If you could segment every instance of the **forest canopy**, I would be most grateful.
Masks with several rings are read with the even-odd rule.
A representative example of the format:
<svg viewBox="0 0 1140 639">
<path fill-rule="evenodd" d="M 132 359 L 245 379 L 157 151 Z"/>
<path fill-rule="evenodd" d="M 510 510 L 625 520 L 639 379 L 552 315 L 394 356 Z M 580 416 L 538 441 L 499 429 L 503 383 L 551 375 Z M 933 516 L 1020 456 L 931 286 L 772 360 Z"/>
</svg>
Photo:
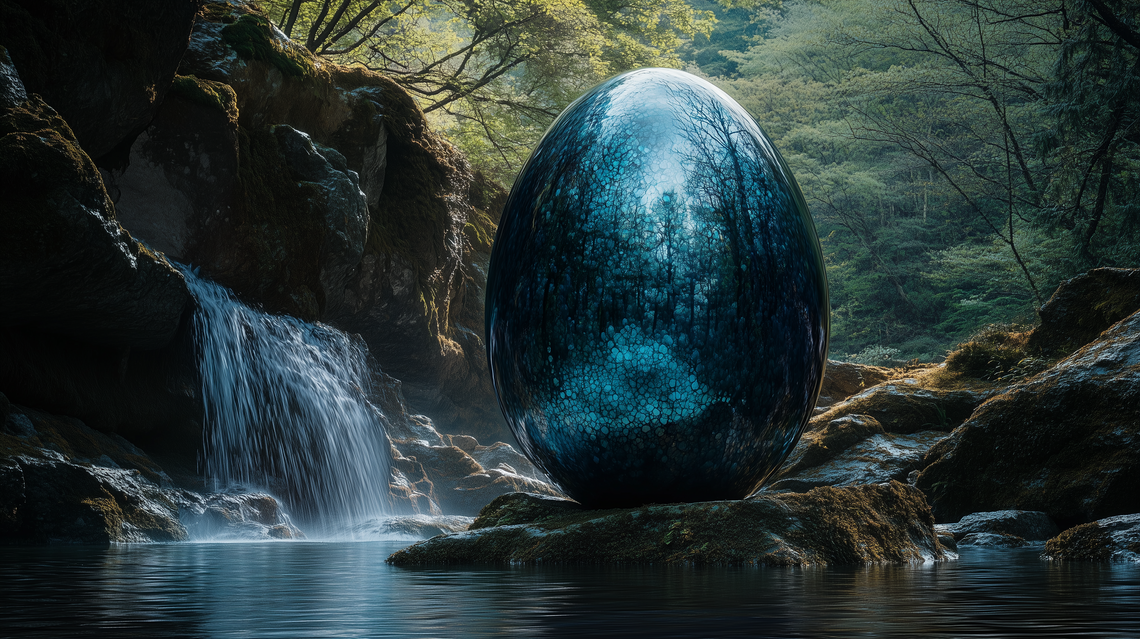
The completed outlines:
<svg viewBox="0 0 1140 639">
<path fill-rule="evenodd" d="M 1140 3 L 1125 0 L 724 0 L 271 0 L 262 4 L 283 31 L 315 53 L 384 72 L 406 87 L 479 170 L 507 184 L 552 119 L 584 89 L 615 73 L 642 66 L 682 67 L 712 80 L 749 109 L 784 155 L 809 200 L 827 258 L 832 304 L 832 356 L 863 361 L 937 359 L 951 346 L 987 324 L 1029 321 L 1061 280 L 1093 267 L 1137 265 L 1140 252 L 1137 200 L 1140 178 Z"/>
</svg>

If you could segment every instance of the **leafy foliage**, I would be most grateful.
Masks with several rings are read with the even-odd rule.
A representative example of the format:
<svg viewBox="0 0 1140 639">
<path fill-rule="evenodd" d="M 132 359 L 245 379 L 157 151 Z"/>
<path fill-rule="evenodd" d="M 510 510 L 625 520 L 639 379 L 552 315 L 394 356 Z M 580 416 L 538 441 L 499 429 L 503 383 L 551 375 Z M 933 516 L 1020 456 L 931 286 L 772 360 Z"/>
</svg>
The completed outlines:
<svg viewBox="0 0 1140 639">
<path fill-rule="evenodd" d="M 737 66 L 714 79 L 757 117 L 788 160 L 812 208 L 827 256 L 833 308 L 832 354 L 858 359 L 879 349 L 896 348 L 898 359 L 935 359 L 983 325 L 1028 320 L 1060 280 L 1094 266 L 1135 264 L 1140 254 L 1140 236 L 1134 220 L 1138 186 L 1135 111 L 1140 107 L 1135 50 L 1127 41 L 1137 20 L 1135 4 L 1105 0 L 1071 3 L 1018 0 L 789 1 L 745 50 L 719 52 Z"/>
<path fill-rule="evenodd" d="M 426 114 L 470 155 L 474 165 L 492 177 L 508 182 L 552 119 L 581 92 L 607 76 L 629 69 L 646 66 L 679 66 L 678 46 L 687 38 L 711 32 L 714 20 L 711 12 L 695 10 L 683 0 L 313 0 L 271 0 L 266 3 L 286 34 L 303 40 L 310 51 L 349 63 L 360 63 L 389 75 L 415 96 Z"/>
</svg>

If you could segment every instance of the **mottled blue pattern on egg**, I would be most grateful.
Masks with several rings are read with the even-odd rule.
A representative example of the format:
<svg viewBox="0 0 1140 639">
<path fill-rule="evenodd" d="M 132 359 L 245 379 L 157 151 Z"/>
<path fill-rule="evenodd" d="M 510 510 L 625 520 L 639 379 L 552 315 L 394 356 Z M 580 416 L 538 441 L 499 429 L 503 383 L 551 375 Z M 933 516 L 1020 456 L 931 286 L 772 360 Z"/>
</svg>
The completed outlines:
<svg viewBox="0 0 1140 639">
<path fill-rule="evenodd" d="M 504 208 L 491 259 L 487 296 L 488 354 L 500 405 L 525 454 L 574 498 L 593 507 L 737 498 L 753 493 L 790 454 L 809 418 L 822 381 L 828 341 L 827 281 L 815 228 L 793 176 L 752 118 L 723 92 L 695 76 L 669 69 L 644 69 L 617 76 L 586 93 L 555 121 L 523 168 Z"/>
</svg>

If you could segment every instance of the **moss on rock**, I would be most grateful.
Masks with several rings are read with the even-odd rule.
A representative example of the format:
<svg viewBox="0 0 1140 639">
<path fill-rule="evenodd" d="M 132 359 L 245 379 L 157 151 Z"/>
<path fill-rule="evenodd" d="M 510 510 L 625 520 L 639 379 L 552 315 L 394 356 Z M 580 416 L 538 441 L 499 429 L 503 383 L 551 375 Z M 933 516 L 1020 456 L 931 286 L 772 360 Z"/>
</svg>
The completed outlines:
<svg viewBox="0 0 1140 639">
<path fill-rule="evenodd" d="M 1066 355 L 1095 339 L 1101 332 L 1140 309 L 1140 269 L 1099 268 L 1062 282 L 1039 312 L 1041 323 L 1029 337 L 1027 347 L 1032 350 L 1047 355 Z"/>
<path fill-rule="evenodd" d="M 226 115 L 230 122 L 236 125 L 238 118 L 237 95 L 229 85 L 219 82 L 200 79 L 193 75 L 175 77 L 171 87 L 171 93 L 185 98 L 190 102 L 218 110 Z"/>
<path fill-rule="evenodd" d="M 1140 409 L 1137 405 L 1137 375 L 1140 365 L 1140 314 L 1134 314 L 1050 369 L 987 400 L 963 425 L 932 448 L 916 485 L 925 492 L 939 521 L 950 522 L 975 512 L 1015 509 L 1044 511 L 1062 527 L 1134 511 L 1140 488 Z"/>
<path fill-rule="evenodd" d="M 875 419 L 887 433 L 906 434 L 927 430 L 951 431 L 965 420 L 985 398 L 984 394 L 968 390 L 946 391 L 926 388 L 914 380 L 899 380 L 875 386 L 844 401 L 831 406 L 824 412 L 812 418 L 807 430 L 815 430 L 834 420 L 847 415 L 866 415 Z"/>
<path fill-rule="evenodd" d="M 287 76 L 299 77 L 312 74 L 314 66 L 307 55 L 297 50 L 299 47 L 288 40 L 278 39 L 268 18 L 256 13 L 246 13 L 224 27 L 221 32 L 223 42 L 230 47 L 242 58 L 257 60 L 270 64 Z"/>
<path fill-rule="evenodd" d="M 895 481 L 882 485 L 815 489 L 807 493 L 757 497 L 749 500 L 646 506 L 631 509 L 587 510 L 572 502 L 521 493 L 503 495 L 486 506 L 467 532 L 437 537 L 394 553 L 387 561 L 399 565 L 471 563 L 626 563 L 800 566 L 834 564 L 898 563 L 945 559 L 945 555 L 933 531 L 933 519 L 920 492 Z"/>
<path fill-rule="evenodd" d="M 1070 528 L 1047 542 L 1044 555 L 1050 559 L 1068 561 L 1090 561 L 1097 562 L 1120 561 L 1140 562 L 1140 514 L 1131 514 L 1102 519 Z"/>
<path fill-rule="evenodd" d="M 958 345 L 955 350 L 947 355 L 946 366 L 949 371 L 988 381 L 997 381 L 1012 370 L 1030 355 L 1027 348 L 1029 331 L 1017 326 L 989 325 L 983 328 L 966 341 Z"/>
</svg>

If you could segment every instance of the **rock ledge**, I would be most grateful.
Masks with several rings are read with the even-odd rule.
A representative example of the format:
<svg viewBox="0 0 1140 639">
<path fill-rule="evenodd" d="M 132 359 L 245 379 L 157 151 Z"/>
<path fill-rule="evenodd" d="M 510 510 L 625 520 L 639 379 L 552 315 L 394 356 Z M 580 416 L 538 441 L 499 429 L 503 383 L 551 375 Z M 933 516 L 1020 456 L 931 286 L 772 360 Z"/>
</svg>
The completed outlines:
<svg viewBox="0 0 1140 639">
<path fill-rule="evenodd" d="M 392 554 L 387 562 L 398 565 L 449 564 L 519 564 L 558 563 L 748 565 L 799 566 L 837 564 L 901 563 L 939 561 L 955 557 L 940 546 L 933 529 L 934 520 L 921 492 L 898 482 L 841 488 L 821 487 L 802 494 L 764 495 L 746 500 L 644 506 L 632 509 L 586 510 L 575 502 L 529 493 L 514 493 L 498 497 L 485 507 L 467 532 L 438 536 Z"/>
</svg>

